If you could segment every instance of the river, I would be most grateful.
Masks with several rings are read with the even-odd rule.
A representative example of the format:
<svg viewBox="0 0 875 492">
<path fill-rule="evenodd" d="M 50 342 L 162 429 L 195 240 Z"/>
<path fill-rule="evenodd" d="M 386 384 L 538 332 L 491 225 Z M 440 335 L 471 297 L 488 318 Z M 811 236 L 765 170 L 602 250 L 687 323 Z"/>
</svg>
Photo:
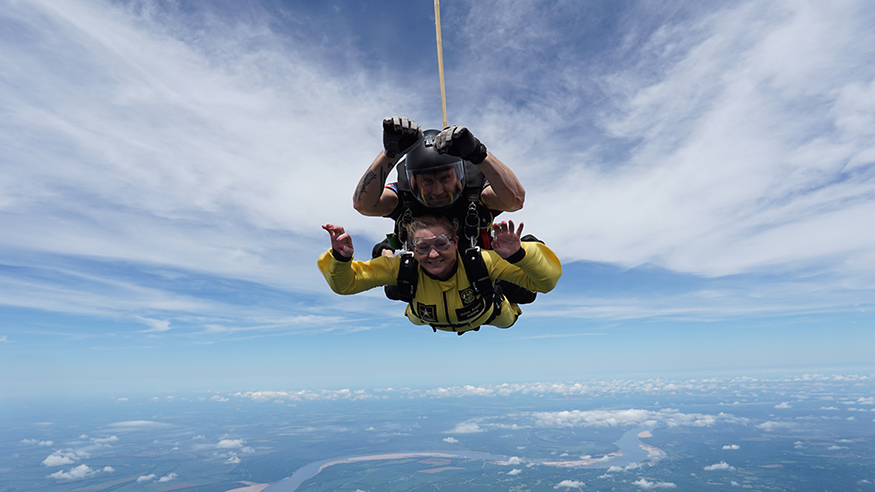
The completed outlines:
<svg viewBox="0 0 875 492">
<path fill-rule="evenodd" d="M 292 476 L 269 485 L 263 492 L 293 492 L 305 481 L 315 476 L 326 467 L 364 461 L 434 457 L 443 458 L 457 458 L 495 462 L 508 462 L 512 457 L 471 451 L 423 451 L 421 452 L 405 452 L 350 456 L 327 459 L 310 463 L 298 469 Z M 647 459 L 658 459 L 665 456 L 662 451 L 642 443 L 639 438 L 639 434 L 651 431 L 652 428 L 643 427 L 629 430 L 615 443 L 618 447 L 618 451 L 598 460 L 594 459 L 567 461 L 540 460 L 524 459 L 523 462 L 554 466 L 581 468 L 608 468 L 612 466 L 627 466 L 633 463 L 643 462 Z"/>
</svg>

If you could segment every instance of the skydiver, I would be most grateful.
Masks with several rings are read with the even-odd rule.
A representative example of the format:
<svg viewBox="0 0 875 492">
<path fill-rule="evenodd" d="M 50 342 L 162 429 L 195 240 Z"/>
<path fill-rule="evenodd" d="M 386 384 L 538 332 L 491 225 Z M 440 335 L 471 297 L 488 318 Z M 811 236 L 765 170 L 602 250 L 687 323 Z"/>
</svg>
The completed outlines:
<svg viewBox="0 0 875 492">
<path fill-rule="evenodd" d="M 465 247 L 472 246 L 490 247 L 490 228 L 496 216 L 503 211 L 515 211 L 522 208 L 525 198 L 525 190 L 513 172 L 492 154 L 467 128 L 453 125 L 443 130 L 423 130 L 412 119 L 397 117 L 383 119 L 383 149 L 360 181 L 353 198 L 353 207 L 364 215 L 389 217 L 395 221 L 394 233 L 373 248 L 372 256 L 384 255 L 392 256 L 395 250 L 403 247 L 406 239 L 405 226 L 414 218 L 429 214 L 439 214 L 464 225 L 463 232 Z M 535 299 L 536 293 L 515 285 L 503 284 L 505 296 L 518 303 L 530 303 Z M 397 164 L 398 181 L 386 185 L 389 172 Z M 386 287 L 386 295 L 391 299 L 399 299 L 393 287 Z M 538 240 L 532 236 L 527 236 L 524 241 Z"/>
<path fill-rule="evenodd" d="M 504 280 L 534 291 L 545 293 L 553 289 L 561 276 L 561 262 L 547 246 L 539 242 L 521 242 L 523 223 L 515 231 L 513 221 L 495 224 L 491 250 L 478 250 L 476 259 L 460 256 L 458 228 L 445 217 L 430 215 L 414 219 L 406 226 L 413 259 L 413 285 L 405 314 L 413 324 L 430 326 L 435 330 L 451 331 L 461 334 L 487 324 L 504 329 L 512 326 L 521 313 L 519 306 L 508 300 L 494 284 L 498 280 Z M 351 236 L 341 227 L 328 224 L 323 227 L 330 235 L 331 249 L 319 256 L 318 265 L 331 289 L 338 294 L 355 294 L 382 285 L 395 285 L 399 283 L 404 269 L 404 256 L 378 256 L 367 261 L 352 261 L 354 250 Z"/>
<path fill-rule="evenodd" d="M 396 221 L 395 236 L 402 236 L 405 216 L 416 217 L 427 214 L 440 214 L 465 224 L 469 214 L 468 194 L 477 201 L 478 228 L 488 229 L 497 215 L 504 211 L 510 212 L 520 210 L 525 201 L 525 190 L 513 172 L 497 158 L 465 127 L 453 125 L 443 130 L 422 130 L 415 121 L 399 117 L 390 117 L 383 120 L 383 149 L 362 177 L 353 196 L 353 207 L 363 215 L 389 217 Z M 400 162 L 397 181 L 386 185 L 390 171 Z M 478 233 L 478 243 L 488 248 L 482 237 Z M 392 248 L 382 245 L 386 249 L 398 249 L 400 243 L 394 243 Z"/>
</svg>

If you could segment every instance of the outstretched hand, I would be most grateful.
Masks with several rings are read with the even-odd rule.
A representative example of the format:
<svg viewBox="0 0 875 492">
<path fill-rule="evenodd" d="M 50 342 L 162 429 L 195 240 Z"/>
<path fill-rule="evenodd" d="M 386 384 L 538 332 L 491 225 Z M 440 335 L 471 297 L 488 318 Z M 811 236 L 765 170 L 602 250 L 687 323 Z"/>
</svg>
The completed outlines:
<svg viewBox="0 0 875 492">
<path fill-rule="evenodd" d="M 330 236 L 332 248 L 340 255 L 348 258 L 353 256 L 354 250 L 351 236 L 345 232 L 343 227 L 330 224 L 326 224 L 321 227 L 328 232 Z"/>
<path fill-rule="evenodd" d="M 502 257 L 506 259 L 520 250 L 521 246 L 521 238 L 524 224 L 520 222 L 518 230 L 514 231 L 514 224 L 512 220 L 511 221 L 493 224 L 494 236 L 491 243 L 492 249 Z"/>
</svg>

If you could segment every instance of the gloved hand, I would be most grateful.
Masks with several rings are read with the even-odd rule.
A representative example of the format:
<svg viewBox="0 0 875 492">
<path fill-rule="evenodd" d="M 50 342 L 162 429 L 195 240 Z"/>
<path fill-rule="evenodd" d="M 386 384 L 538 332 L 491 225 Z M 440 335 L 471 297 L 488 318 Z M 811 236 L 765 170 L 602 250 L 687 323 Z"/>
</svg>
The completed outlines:
<svg viewBox="0 0 875 492">
<path fill-rule="evenodd" d="M 390 158 L 401 157 L 418 145 L 423 136 L 423 132 L 414 120 L 402 117 L 388 117 L 383 119 L 383 142 L 385 155 Z"/>
<path fill-rule="evenodd" d="M 475 164 L 480 164 L 487 157 L 486 146 L 479 141 L 466 127 L 451 125 L 439 133 L 435 139 L 434 147 L 437 152 L 441 154 L 447 154 L 467 160 Z"/>
</svg>

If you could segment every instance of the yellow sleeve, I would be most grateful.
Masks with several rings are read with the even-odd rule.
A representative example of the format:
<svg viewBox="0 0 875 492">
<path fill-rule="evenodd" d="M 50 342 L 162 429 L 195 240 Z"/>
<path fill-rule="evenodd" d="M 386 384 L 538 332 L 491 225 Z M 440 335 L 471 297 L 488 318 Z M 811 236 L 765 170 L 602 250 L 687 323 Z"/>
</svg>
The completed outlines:
<svg viewBox="0 0 875 492">
<path fill-rule="evenodd" d="M 484 251 L 484 255 L 492 280 L 501 279 L 521 286 L 529 290 L 545 293 L 555 288 L 562 273 L 562 266 L 560 261 L 553 251 L 545 245 L 537 242 L 527 242 L 521 242 L 521 246 L 525 251 L 525 256 L 519 261 L 515 263 L 510 263 L 491 250 Z"/>
<path fill-rule="evenodd" d="M 359 293 L 379 286 L 396 284 L 400 261 L 399 257 L 380 257 L 367 261 L 340 261 L 333 257 L 330 249 L 319 257 L 317 264 L 332 291 L 344 295 Z"/>
</svg>

